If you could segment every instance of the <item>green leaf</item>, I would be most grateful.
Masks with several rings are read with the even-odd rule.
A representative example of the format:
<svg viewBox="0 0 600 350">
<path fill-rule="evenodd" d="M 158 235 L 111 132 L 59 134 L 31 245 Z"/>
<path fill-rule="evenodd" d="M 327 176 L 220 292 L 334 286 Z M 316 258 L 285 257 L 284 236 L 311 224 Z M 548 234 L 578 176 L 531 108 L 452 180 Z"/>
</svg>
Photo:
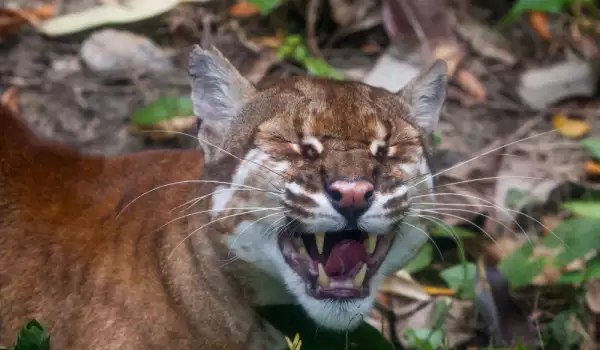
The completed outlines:
<svg viewBox="0 0 600 350">
<path fill-rule="evenodd" d="M 531 11 L 535 11 L 551 13 L 555 13 L 561 10 L 564 6 L 578 0 L 518 0 L 513 6 L 509 12 L 500 22 L 501 26 L 507 24 L 513 21 L 521 15 L 526 12 Z"/>
<path fill-rule="evenodd" d="M 417 272 L 430 265 L 433 258 L 433 246 L 429 243 L 425 244 L 419 252 L 403 269 L 411 274 Z"/>
<path fill-rule="evenodd" d="M 14 350 L 50 350 L 50 339 L 46 332 L 45 328 L 35 320 L 31 320 L 22 328 L 17 337 L 17 343 L 14 348 Z"/>
<path fill-rule="evenodd" d="M 573 346 L 577 346 L 581 343 L 582 339 L 581 335 L 577 332 L 572 332 L 571 318 L 577 318 L 577 312 L 574 310 L 568 310 L 557 313 L 552 320 L 548 325 L 548 329 L 551 334 L 553 339 L 559 343 L 563 349 L 567 349 Z"/>
<path fill-rule="evenodd" d="M 593 258 L 586 263 L 585 274 L 585 279 L 593 279 L 600 278 L 600 255 L 597 255 L 597 256 Z"/>
<path fill-rule="evenodd" d="M 434 145 L 438 146 L 441 142 L 441 138 L 439 134 L 435 133 L 433 135 L 433 139 Z"/>
<path fill-rule="evenodd" d="M 256 5 L 259 9 L 261 14 L 263 15 L 267 15 L 273 11 L 273 10 L 281 4 L 281 0 L 249 0 L 246 2 Z"/>
<path fill-rule="evenodd" d="M 586 278 L 585 271 L 567 271 L 561 275 L 558 281 L 559 284 L 579 284 L 585 281 Z"/>
<path fill-rule="evenodd" d="M 472 300 L 475 296 L 474 286 L 473 282 L 475 277 L 476 267 L 473 263 L 462 264 L 456 265 L 441 271 L 440 274 L 441 278 L 446 282 L 449 287 L 457 291 L 462 299 Z"/>
<path fill-rule="evenodd" d="M 571 201 L 563 204 L 563 208 L 564 208 L 580 216 L 588 218 L 600 219 L 600 202 L 594 201 Z"/>
<path fill-rule="evenodd" d="M 589 139 L 581 141 L 583 142 L 581 143 L 592 153 L 595 158 L 600 160 L 600 139 Z"/>
<path fill-rule="evenodd" d="M 337 332 L 325 329 L 317 324 L 308 317 L 300 305 L 270 305 L 257 308 L 258 313 L 284 334 L 292 340 L 297 332 L 302 342 L 302 350 L 336 350 L 340 349 L 363 350 L 393 350 L 393 346 L 389 343 L 379 331 L 364 321 L 355 329 L 349 332 Z"/>
<path fill-rule="evenodd" d="M 409 328 L 405 330 L 405 334 L 408 342 L 410 346 L 420 350 L 434 350 L 440 348 L 443 344 L 443 337 L 444 339 L 443 331 L 440 329 L 433 330 L 425 328 Z"/>
<path fill-rule="evenodd" d="M 564 221 L 545 237 L 544 243 L 548 248 L 557 248 L 558 254 L 551 260 L 554 266 L 560 268 L 578 258 L 582 257 L 588 253 L 593 249 L 600 247 L 600 220 L 589 218 L 572 218 Z"/>
<path fill-rule="evenodd" d="M 459 227 L 455 227 L 437 222 L 432 224 L 431 233 L 432 236 L 453 238 L 454 239 L 458 239 L 471 238 L 476 236 L 475 232 Z"/>
<path fill-rule="evenodd" d="M 570 0 L 520 0 L 515 3 L 511 9 L 510 13 L 515 14 L 521 14 L 527 11 L 537 11 L 542 12 L 555 13 L 561 10 L 564 6 L 570 2 Z"/>
<path fill-rule="evenodd" d="M 150 104 L 134 112 L 132 119 L 132 123 L 138 125 L 154 125 L 165 120 L 176 117 L 189 116 L 193 115 L 193 103 L 189 97 L 163 97 L 156 100 Z"/>
<path fill-rule="evenodd" d="M 535 202 L 535 198 L 530 192 L 524 191 L 514 188 L 510 188 L 507 192 L 507 194 L 504 205 L 509 209 L 519 209 L 532 203 Z"/>
<path fill-rule="evenodd" d="M 533 257 L 533 245 L 530 243 L 525 243 L 511 254 L 504 258 L 500 263 L 498 267 L 502 274 L 506 277 L 513 288 L 529 285 L 534 277 L 542 272 L 545 262 L 544 258 L 538 257 Z"/>
</svg>

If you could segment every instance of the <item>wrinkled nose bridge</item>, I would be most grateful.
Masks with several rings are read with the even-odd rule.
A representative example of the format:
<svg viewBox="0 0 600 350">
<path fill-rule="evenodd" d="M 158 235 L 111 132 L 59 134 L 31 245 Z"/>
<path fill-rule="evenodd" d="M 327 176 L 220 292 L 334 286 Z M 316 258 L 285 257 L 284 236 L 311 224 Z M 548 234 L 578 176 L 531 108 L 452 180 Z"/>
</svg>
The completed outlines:
<svg viewBox="0 0 600 350">
<path fill-rule="evenodd" d="M 338 180 L 358 180 L 362 179 L 370 181 L 372 180 L 374 165 L 368 150 L 354 150 L 352 151 L 331 152 L 326 155 L 325 160 L 326 177 L 324 179 L 325 183 L 331 183 Z"/>
</svg>

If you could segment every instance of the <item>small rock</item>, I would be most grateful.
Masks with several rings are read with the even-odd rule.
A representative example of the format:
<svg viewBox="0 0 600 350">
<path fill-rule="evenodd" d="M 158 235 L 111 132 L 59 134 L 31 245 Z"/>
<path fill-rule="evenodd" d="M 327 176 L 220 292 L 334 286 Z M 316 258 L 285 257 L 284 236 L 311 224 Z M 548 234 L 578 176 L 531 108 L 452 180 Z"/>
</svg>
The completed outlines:
<svg viewBox="0 0 600 350">
<path fill-rule="evenodd" d="M 132 71 L 137 73 L 154 72 L 163 72 L 173 70 L 174 66 L 170 60 L 161 49 L 157 45 L 147 38 L 125 31 L 110 29 L 96 31 L 90 37 L 86 39 L 82 45 L 80 53 L 82 59 L 90 70 L 97 74 L 115 76 L 115 75 L 128 76 Z"/>
<path fill-rule="evenodd" d="M 592 62 L 580 60 L 570 60 L 553 65 L 549 67 L 530 69 L 521 75 L 518 92 L 522 100 L 535 109 L 541 109 L 568 97 L 591 97 L 594 93 L 596 88 L 597 78 L 596 70 Z"/>
<path fill-rule="evenodd" d="M 372 69 L 363 80 L 363 82 L 369 85 L 382 88 L 392 92 L 397 92 L 402 88 L 413 78 L 420 72 L 421 67 L 416 66 L 410 62 L 398 59 L 392 51 L 393 47 L 385 51 Z"/>
<path fill-rule="evenodd" d="M 56 80 L 64 79 L 68 75 L 78 72 L 81 68 L 81 63 L 77 56 L 70 56 L 62 57 L 52 60 L 51 65 L 51 69 L 49 73 L 52 78 Z"/>
</svg>

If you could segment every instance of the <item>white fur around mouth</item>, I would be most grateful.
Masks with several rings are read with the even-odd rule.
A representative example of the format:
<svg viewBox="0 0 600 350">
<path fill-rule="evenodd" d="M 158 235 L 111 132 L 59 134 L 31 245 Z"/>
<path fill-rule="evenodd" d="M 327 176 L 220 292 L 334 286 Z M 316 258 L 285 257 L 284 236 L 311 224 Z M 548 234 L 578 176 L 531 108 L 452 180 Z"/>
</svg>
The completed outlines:
<svg viewBox="0 0 600 350">
<path fill-rule="evenodd" d="M 341 300 L 366 298 L 369 294 L 369 282 L 385 258 L 391 246 L 394 236 L 393 234 L 375 235 L 356 230 L 346 230 L 344 231 L 314 233 L 288 232 L 280 237 L 279 246 L 286 261 L 295 272 L 305 281 L 307 293 L 315 299 L 337 299 Z"/>
</svg>

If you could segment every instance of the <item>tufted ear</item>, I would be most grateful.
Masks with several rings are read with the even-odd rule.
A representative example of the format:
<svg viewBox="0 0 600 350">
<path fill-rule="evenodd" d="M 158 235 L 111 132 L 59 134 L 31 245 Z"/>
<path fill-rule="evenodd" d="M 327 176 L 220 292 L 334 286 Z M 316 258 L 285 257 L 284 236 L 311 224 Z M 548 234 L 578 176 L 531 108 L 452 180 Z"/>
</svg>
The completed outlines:
<svg viewBox="0 0 600 350">
<path fill-rule="evenodd" d="M 224 122 L 235 116 L 255 91 L 254 86 L 240 74 L 238 70 L 213 46 L 203 50 L 199 45 L 194 45 L 189 57 L 188 67 L 191 78 L 191 95 L 195 115 L 203 121 L 211 122 Z"/>
<path fill-rule="evenodd" d="M 445 101 L 448 80 L 446 72 L 447 70 L 447 65 L 445 61 L 438 59 L 427 68 L 414 78 L 398 93 L 410 107 L 412 116 L 417 123 L 426 132 L 431 134 L 437 126 L 442 106 Z"/>
</svg>

